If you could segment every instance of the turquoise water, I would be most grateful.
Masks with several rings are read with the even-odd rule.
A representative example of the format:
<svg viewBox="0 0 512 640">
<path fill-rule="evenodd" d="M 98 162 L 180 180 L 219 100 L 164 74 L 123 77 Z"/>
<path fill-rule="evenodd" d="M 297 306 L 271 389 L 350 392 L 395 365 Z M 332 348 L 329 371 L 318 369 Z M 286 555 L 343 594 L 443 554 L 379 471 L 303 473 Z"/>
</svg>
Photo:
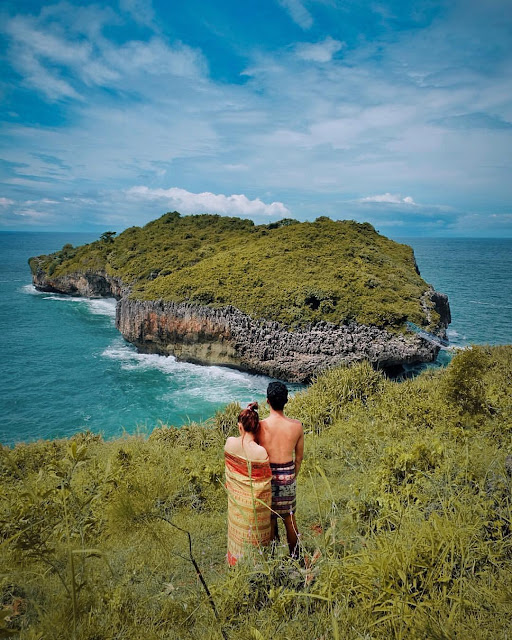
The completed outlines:
<svg viewBox="0 0 512 640">
<path fill-rule="evenodd" d="M 77 245 L 97 239 L 97 234 L 0 233 L 0 340 L 2 359 L 0 371 L 0 404 L 3 410 L 0 425 L 0 442 L 9 445 L 19 441 L 67 436 L 86 428 L 109 437 L 133 431 L 140 427 L 150 430 L 161 422 L 178 425 L 205 419 L 228 402 L 235 400 L 245 403 L 255 399 L 263 400 L 269 378 L 218 367 L 204 367 L 178 362 L 172 357 L 140 354 L 122 338 L 115 328 L 115 301 L 111 299 L 84 299 L 37 292 L 32 285 L 27 259 L 31 256 L 58 250 L 67 242 Z"/>
<path fill-rule="evenodd" d="M 56 233 L 0 233 L 0 345 L 2 357 L 0 372 L 0 404 L 3 410 L 0 425 L 0 443 L 11 445 L 20 441 L 67 436 L 86 428 L 110 437 L 141 428 L 150 430 L 161 422 L 177 425 L 207 418 L 229 401 L 237 400 L 243 403 L 263 398 L 269 379 L 219 367 L 201 367 L 161 356 L 138 354 L 133 347 L 125 342 L 114 327 L 115 300 L 89 300 L 35 292 L 26 260 L 31 256 L 58 250 L 67 242 L 77 245 L 96 239 L 96 234 Z M 449 294 L 453 319 L 449 337 L 457 347 L 472 343 L 512 343 L 512 256 L 512 240 L 468 240 L 400 238 L 413 246 L 422 275 L 439 290 Z"/>
<path fill-rule="evenodd" d="M 463 347 L 472 344 L 512 344 L 512 238 L 493 239 L 459 238 L 396 238 L 397 241 L 407 244 L 413 247 L 422 277 L 439 291 L 447 294 L 450 302 L 452 322 L 448 329 L 450 344 L 456 347 Z"/>
</svg>

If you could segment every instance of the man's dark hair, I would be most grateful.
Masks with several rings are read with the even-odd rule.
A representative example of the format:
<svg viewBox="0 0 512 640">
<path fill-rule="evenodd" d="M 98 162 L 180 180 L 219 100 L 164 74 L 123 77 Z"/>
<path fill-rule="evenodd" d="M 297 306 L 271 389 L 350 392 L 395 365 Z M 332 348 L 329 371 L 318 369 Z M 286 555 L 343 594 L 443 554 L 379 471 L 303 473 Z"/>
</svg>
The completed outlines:
<svg viewBox="0 0 512 640">
<path fill-rule="evenodd" d="M 281 382 L 276 381 L 269 384 L 267 388 L 267 398 L 270 405 L 274 410 L 279 411 L 284 409 L 284 407 L 288 400 L 288 391 L 286 386 Z"/>
</svg>

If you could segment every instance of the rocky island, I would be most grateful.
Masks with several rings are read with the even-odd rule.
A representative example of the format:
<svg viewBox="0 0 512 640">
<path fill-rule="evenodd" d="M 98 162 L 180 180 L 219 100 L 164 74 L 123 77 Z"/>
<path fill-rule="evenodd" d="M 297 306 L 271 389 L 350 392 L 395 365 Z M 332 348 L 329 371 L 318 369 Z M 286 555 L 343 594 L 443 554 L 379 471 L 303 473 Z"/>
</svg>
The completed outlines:
<svg viewBox="0 0 512 640">
<path fill-rule="evenodd" d="M 60 252 L 29 259 L 34 284 L 39 290 L 91 297 L 107 296 L 117 298 L 116 326 L 125 338 L 143 352 L 159 353 L 202 364 L 226 365 L 291 381 L 308 382 L 319 372 L 337 364 L 368 360 L 376 367 L 391 370 L 406 364 L 434 361 L 440 346 L 407 329 L 408 321 L 437 336 L 444 337 L 451 318 L 447 296 L 436 291 L 420 277 L 412 249 L 380 235 L 370 224 L 324 218 L 302 223 L 288 219 L 266 225 L 255 225 L 252 221 L 213 215 L 183 216 L 173 211 L 144 226 L 129 228 L 116 237 L 108 231 L 98 241 L 76 248 L 66 244 Z"/>
</svg>

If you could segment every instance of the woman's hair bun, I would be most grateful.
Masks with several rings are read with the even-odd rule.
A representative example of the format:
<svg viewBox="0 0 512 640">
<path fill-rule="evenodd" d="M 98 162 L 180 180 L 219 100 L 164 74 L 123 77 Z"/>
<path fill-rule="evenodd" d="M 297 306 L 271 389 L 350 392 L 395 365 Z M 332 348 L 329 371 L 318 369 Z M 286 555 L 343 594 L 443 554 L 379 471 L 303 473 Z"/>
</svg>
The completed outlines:
<svg viewBox="0 0 512 640">
<path fill-rule="evenodd" d="M 250 402 L 247 408 L 241 411 L 238 417 L 238 422 L 242 424 L 244 431 L 255 434 L 257 434 L 259 430 L 258 402 Z"/>
</svg>

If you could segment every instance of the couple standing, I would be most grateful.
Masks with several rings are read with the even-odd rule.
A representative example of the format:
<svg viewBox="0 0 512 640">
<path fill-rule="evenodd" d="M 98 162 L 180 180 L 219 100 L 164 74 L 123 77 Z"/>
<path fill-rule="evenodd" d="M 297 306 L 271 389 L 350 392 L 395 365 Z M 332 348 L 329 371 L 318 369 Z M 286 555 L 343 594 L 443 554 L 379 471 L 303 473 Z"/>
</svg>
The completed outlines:
<svg viewBox="0 0 512 640">
<path fill-rule="evenodd" d="M 267 402 L 270 408 L 270 416 L 264 420 L 259 420 L 257 403 L 252 403 L 238 415 L 239 437 L 228 437 L 225 446 L 226 487 L 228 494 L 228 544 L 227 561 L 233 566 L 243 554 L 245 545 L 266 546 L 271 542 L 278 541 L 278 517 L 284 521 L 290 554 L 294 556 L 298 550 L 298 533 L 295 519 L 296 497 L 296 479 L 303 458 L 304 436 L 301 423 L 284 415 L 284 407 L 288 399 L 288 390 L 282 382 L 271 382 L 267 389 Z"/>
</svg>

